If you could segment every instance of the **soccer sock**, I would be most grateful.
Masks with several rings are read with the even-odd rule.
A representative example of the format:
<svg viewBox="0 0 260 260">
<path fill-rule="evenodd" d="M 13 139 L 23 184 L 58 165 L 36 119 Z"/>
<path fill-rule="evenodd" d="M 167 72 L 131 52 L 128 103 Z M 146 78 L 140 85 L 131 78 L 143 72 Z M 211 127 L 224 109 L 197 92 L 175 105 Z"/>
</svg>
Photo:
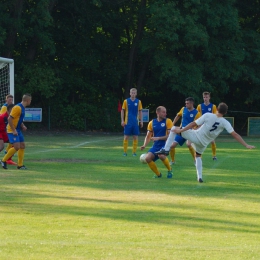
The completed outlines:
<svg viewBox="0 0 260 260">
<path fill-rule="evenodd" d="M 199 181 L 199 178 L 203 179 L 202 178 L 202 161 L 201 157 L 196 157 L 196 163 L 197 177 Z"/>
<path fill-rule="evenodd" d="M 16 153 L 16 149 L 13 147 L 11 148 L 10 148 L 3 158 L 2 161 L 5 162 L 10 158 Z"/>
<path fill-rule="evenodd" d="M 171 161 L 174 162 L 175 162 L 175 148 L 171 148 L 170 153 Z"/>
<path fill-rule="evenodd" d="M 7 147 L 6 148 L 6 152 L 8 152 L 11 147 L 12 149 L 13 145 L 13 144 L 8 143 Z"/>
<path fill-rule="evenodd" d="M 195 156 L 195 151 L 191 145 L 189 148 L 189 150 L 193 158 L 194 161 L 196 157 Z"/>
<path fill-rule="evenodd" d="M 138 140 L 133 140 L 133 154 L 136 153 L 137 148 L 138 144 Z"/>
<path fill-rule="evenodd" d="M 8 143 L 7 147 L 6 148 L 6 154 L 9 150 L 9 149 L 13 147 L 13 144 Z M 11 157 L 7 160 L 11 160 L 13 158 Z"/>
<path fill-rule="evenodd" d="M 24 152 L 26 150 L 22 149 L 19 149 L 18 152 L 18 166 L 23 166 Z"/>
<path fill-rule="evenodd" d="M 127 153 L 128 144 L 128 140 L 124 140 L 123 143 L 124 154 L 125 153 Z"/>
<path fill-rule="evenodd" d="M 216 143 L 214 142 L 215 143 L 211 143 L 212 152 L 212 156 L 215 157 L 216 155 Z"/>
<path fill-rule="evenodd" d="M 152 161 L 148 163 L 148 165 L 153 172 L 158 176 L 160 176 L 160 173 L 154 161 Z"/>
<path fill-rule="evenodd" d="M 165 160 L 162 160 L 163 164 L 165 165 L 169 172 L 170 170 L 171 172 L 171 167 L 168 159 L 167 156 Z"/>
<path fill-rule="evenodd" d="M 164 150 L 165 149 L 166 151 L 170 151 L 170 148 L 172 144 L 174 141 L 176 135 L 177 134 L 171 131 L 170 132 L 170 133 L 168 137 L 166 142 Z M 175 127 L 174 125 L 171 129 L 171 130 L 175 129 Z"/>
</svg>

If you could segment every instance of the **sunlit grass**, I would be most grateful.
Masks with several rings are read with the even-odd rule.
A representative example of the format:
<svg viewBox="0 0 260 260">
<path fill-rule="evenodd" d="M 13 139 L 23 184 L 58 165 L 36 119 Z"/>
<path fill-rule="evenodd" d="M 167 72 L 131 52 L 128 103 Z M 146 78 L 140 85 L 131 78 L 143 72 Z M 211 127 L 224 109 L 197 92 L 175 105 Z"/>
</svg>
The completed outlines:
<svg viewBox="0 0 260 260">
<path fill-rule="evenodd" d="M 0 221 L 1 225 L 0 240 L 0 251 L 1 259 L 260 259 L 260 223 L 259 154 L 258 149 L 249 151 L 225 137 L 217 140 L 218 162 L 212 162 L 210 147 L 203 156 L 203 178 L 205 182 L 201 184 L 196 181 L 196 171 L 188 149 L 184 146 L 176 149 L 176 163 L 173 167 L 174 176 L 172 180 L 166 178 L 166 170 L 161 162 L 156 163 L 163 174 L 163 179 L 152 179 L 153 174 L 147 165 L 140 164 L 138 157 L 122 157 L 122 136 L 56 135 L 34 136 L 26 136 L 27 146 L 25 158 L 26 171 L 18 171 L 12 166 L 7 170 L 2 169 L 0 175 Z M 251 143 L 258 143 L 258 139 L 247 139 Z M 139 143 L 143 142 L 143 135 Z"/>
</svg>

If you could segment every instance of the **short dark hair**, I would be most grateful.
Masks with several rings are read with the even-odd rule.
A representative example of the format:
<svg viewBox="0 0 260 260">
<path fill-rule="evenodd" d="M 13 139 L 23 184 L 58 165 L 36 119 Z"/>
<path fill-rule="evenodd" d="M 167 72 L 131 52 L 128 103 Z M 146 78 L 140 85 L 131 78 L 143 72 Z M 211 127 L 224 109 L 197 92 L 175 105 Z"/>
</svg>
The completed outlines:
<svg viewBox="0 0 260 260">
<path fill-rule="evenodd" d="M 228 108 L 227 104 L 222 102 L 222 104 L 221 102 L 218 106 L 218 112 L 223 115 L 225 115 L 227 113 L 228 109 Z"/>
<path fill-rule="evenodd" d="M 163 106 L 160 106 L 156 108 L 156 113 L 160 112 L 163 108 L 167 109 Z"/>
<path fill-rule="evenodd" d="M 189 97 L 184 100 L 186 101 L 190 101 L 194 103 L 195 102 L 193 97 Z"/>
<path fill-rule="evenodd" d="M 7 107 L 7 111 L 11 111 L 11 110 L 14 106 L 14 104 L 9 104 Z"/>
<path fill-rule="evenodd" d="M 210 92 L 207 91 L 203 92 L 202 96 L 203 95 L 204 96 L 205 95 L 209 95 L 210 97 Z"/>
<path fill-rule="evenodd" d="M 9 94 L 6 96 L 6 100 L 9 98 L 13 98 L 13 95 Z"/>
<path fill-rule="evenodd" d="M 31 95 L 32 94 L 26 93 L 25 93 L 22 98 L 22 101 L 27 101 L 27 100 L 32 98 Z"/>
</svg>

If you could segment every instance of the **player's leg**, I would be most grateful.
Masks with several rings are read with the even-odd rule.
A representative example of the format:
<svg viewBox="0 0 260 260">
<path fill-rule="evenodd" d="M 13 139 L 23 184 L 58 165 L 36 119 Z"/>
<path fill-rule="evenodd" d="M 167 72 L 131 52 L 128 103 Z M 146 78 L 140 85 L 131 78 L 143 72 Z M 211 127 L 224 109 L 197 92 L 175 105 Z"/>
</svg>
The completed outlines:
<svg viewBox="0 0 260 260">
<path fill-rule="evenodd" d="M 128 143 L 130 132 L 131 129 L 130 129 L 129 125 L 125 125 L 124 128 L 124 132 L 123 147 L 123 156 L 127 156 Z"/>
<path fill-rule="evenodd" d="M 195 150 L 196 154 L 195 161 L 196 159 L 196 165 L 195 163 L 197 174 L 197 180 L 202 183 L 203 182 L 202 177 L 202 155 L 206 147 L 202 146 L 196 135 L 194 134 L 194 130 L 188 130 L 184 132 L 183 131 L 182 136 L 191 142 L 194 147 L 193 149 Z"/>
<path fill-rule="evenodd" d="M 170 149 L 170 154 L 171 160 L 170 165 L 175 164 L 175 148 L 174 147 Z"/>
<path fill-rule="evenodd" d="M 21 169 L 22 170 L 27 169 L 24 165 L 24 161 L 25 145 L 24 138 L 22 133 L 20 132 L 18 132 L 18 134 L 20 142 L 20 149 L 18 151 L 18 164 L 17 169 Z"/>
<path fill-rule="evenodd" d="M 158 160 L 158 156 L 154 154 L 154 151 L 153 146 L 148 152 L 146 158 L 147 163 L 149 167 L 155 174 L 154 178 L 155 177 L 161 178 L 160 177 L 162 176 L 158 169 L 156 164 L 155 161 Z"/>
<path fill-rule="evenodd" d="M 132 155 L 135 156 L 136 156 L 136 154 L 138 143 L 138 136 L 133 136 L 133 140 Z"/>
<path fill-rule="evenodd" d="M 204 151 L 207 148 L 201 144 L 199 143 L 201 142 L 197 142 L 196 138 L 195 137 L 193 141 L 194 141 L 193 143 L 196 153 L 196 165 L 195 163 L 197 174 L 197 181 L 201 183 L 203 182 L 202 175 L 203 166 L 202 165 L 202 155 Z"/>
<path fill-rule="evenodd" d="M 8 137 L 6 142 L 8 143 L 8 144 L 6 148 L 5 154 L 6 153 L 10 150 L 8 149 L 11 149 L 13 146 L 14 145 L 10 143 L 8 139 Z M 12 160 L 12 157 L 10 157 L 6 162 L 7 164 L 12 165 L 17 165 L 17 163 Z"/>
<path fill-rule="evenodd" d="M 158 155 L 158 156 L 163 163 L 167 169 L 168 171 L 167 178 L 172 178 L 173 174 L 172 175 L 172 171 L 169 160 L 168 159 L 165 155 Z"/>
<path fill-rule="evenodd" d="M 195 161 L 196 153 L 193 147 L 192 146 L 190 141 L 188 140 L 187 139 L 186 144 L 192 156 L 194 163 Z"/>
<path fill-rule="evenodd" d="M 214 141 L 211 142 L 212 154 L 212 158 L 213 160 L 217 160 L 216 153 L 216 142 Z"/>
<path fill-rule="evenodd" d="M 136 154 L 138 143 L 139 127 L 140 126 L 136 125 L 133 130 L 133 145 L 132 152 L 133 156 L 136 156 Z"/>
<path fill-rule="evenodd" d="M 202 177 L 202 161 L 201 154 L 200 154 L 196 152 L 196 166 L 197 176 L 197 180 L 201 183 L 203 182 Z"/>
<path fill-rule="evenodd" d="M 19 134 L 18 136 L 14 136 L 12 133 L 8 133 L 8 138 L 11 144 L 12 142 L 13 146 L 13 147 L 8 150 L 8 151 L 2 159 L 1 162 L 2 167 L 7 170 L 6 161 L 14 155 L 20 148 L 20 143 Z"/>
<path fill-rule="evenodd" d="M 18 164 L 17 168 L 20 169 L 27 169 L 24 165 L 24 157 L 25 149 L 25 145 L 24 141 L 20 143 L 20 149 L 18 151 Z"/>
<path fill-rule="evenodd" d="M 176 128 L 175 127 L 174 125 L 171 129 L 170 133 L 166 141 L 166 143 L 164 147 L 165 148 L 163 148 L 156 152 L 156 154 L 163 154 L 168 155 L 171 148 L 171 146 L 173 143 L 175 139 L 176 135 L 176 133 L 172 131 Z"/>
</svg>

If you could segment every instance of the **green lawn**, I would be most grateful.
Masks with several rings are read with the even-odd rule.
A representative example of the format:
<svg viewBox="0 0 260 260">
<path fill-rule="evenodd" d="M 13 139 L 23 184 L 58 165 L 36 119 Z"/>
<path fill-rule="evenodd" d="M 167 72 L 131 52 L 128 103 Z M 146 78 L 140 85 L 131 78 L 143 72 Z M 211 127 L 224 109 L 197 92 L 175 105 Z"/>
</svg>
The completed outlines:
<svg viewBox="0 0 260 260">
<path fill-rule="evenodd" d="M 217 140 L 217 151 L 218 161 L 212 161 L 210 147 L 203 155 L 203 184 L 196 182 L 196 170 L 187 147 L 176 148 L 176 163 L 173 167 L 173 179 L 166 179 L 167 170 L 159 160 L 157 164 L 163 175 L 163 179 L 152 179 L 153 174 L 147 165 L 141 164 L 138 157 L 126 156 L 122 157 L 122 135 L 53 134 L 26 134 L 27 146 L 25 156 L 26 171 L 17 170 L 14 166 L 8 166 L 8 170 L 0 169 L 0 221 L 1 225 L 0 240 L 0 259 L 117 259 L 125 260 L 154 259 L 221 259 L 260 259 L 260 187 L 259 183 L 260 149 L 247 150 L 231 138 L 222 137 Z M 260 139 L 246 139 L 251 144 L 259 145 Z M 140 136 L 139 146 L 143 142 L 144 136 Z M 138 151 L 138 155 L 144 152 Z"/>
</svg>

